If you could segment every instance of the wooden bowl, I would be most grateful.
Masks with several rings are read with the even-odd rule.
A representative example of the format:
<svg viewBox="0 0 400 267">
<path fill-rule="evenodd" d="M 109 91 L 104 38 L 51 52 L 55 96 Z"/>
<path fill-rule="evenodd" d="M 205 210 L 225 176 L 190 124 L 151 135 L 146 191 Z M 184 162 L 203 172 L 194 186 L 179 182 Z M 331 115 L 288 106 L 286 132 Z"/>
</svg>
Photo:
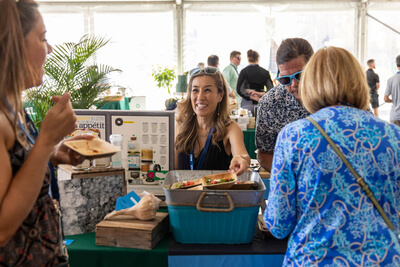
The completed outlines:
<svg viewBox="0 0 400 267">
<path fill-rule="evenodd" d="M 203 176 L 202 179 L 203 188 L 214 190 L 216 190 L 231 189 L 237 180 L 237 177 L 235 173 L 228 172 L 224 173 Z M 232 179 L 232 181 L 223 182 L 222 179 Z M 214 182 L 215 180 L 216 184 L 210 184 Z"/>
<path fill-rule="evenodd" d="M 95 139 L 89 140 L 82 139 L 78 140 L 74 140 L 68 141 L 67 139 L 64 143 L 67 147 L 84 156 L 90 159 L 102 158 L 111 156 L 118 152 L 122 150 L 120 148 L 100 139 Z"/>
</svg>

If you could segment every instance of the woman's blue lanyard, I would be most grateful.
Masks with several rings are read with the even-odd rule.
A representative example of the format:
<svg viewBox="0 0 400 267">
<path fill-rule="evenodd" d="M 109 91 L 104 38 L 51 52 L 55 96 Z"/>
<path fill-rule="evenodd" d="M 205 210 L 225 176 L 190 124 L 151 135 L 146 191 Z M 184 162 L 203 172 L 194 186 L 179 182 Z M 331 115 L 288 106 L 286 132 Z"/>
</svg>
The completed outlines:
<svg viewBox="0 0 400 267">
<path fill-rule="evenodd" d="M 210 129 L 210 131 L 209 131 L 205 145 L 201 154 L 197 168 L 197 170 L 202 170 L 207 152 L 211 140 L 212 134 L 212 130 L 214 129 Z M 194 156 L 193 149 L 189 156 L 190 160 L 190 166 L 191 170 L 194 170 Z"/>
</svg>

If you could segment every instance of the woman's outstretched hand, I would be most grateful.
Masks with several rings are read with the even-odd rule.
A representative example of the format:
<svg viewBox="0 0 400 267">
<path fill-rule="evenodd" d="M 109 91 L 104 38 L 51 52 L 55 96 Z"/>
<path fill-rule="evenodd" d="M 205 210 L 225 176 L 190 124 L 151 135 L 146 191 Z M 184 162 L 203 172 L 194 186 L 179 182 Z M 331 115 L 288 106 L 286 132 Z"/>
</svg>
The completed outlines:
<svg viewBox="0 0 400 267">
<path fill-rule="evenodd" d="M 243 156 L 241 155 L 237 155 L 232 158 L 230 166 L 228 171 L 236 173 L 237 177 L 238 176 L 244 173 L 248 168 L 250 159 L 248 155 Z"/>
</svg>

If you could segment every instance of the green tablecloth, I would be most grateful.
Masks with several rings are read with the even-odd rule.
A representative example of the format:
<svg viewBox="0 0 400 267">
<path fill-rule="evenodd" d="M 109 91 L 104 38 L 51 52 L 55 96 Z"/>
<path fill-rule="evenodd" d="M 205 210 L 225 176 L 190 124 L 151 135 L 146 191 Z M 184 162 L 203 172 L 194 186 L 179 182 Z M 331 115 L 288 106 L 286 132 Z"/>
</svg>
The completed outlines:
<svg viewBox="0 0 400 267">
<path fill-rule="evenodd" d="M 129 107 L 130 98 L 129 97 L 125 97 L 123 100 L 119 101 L 109 101 L 105 103 L 105 104 L 100 107 L 101 110 L 127 110 L 131 109 Z"/>
<path fill-rule="evenodd" d="M 160 241 L 156 247 L 151 250 L 147 250 L 101 246 L 95 245 L 95 232 L 90 233 L 76 235 L 65 236 L 65 239 L 71 239 L 75 241 L 67 247 L 69 255 L 69 259 L 70 267 L 80 267 L 78 266 L 87 267 L 116 266 L 120 267 L 129 266 L 158 266 L 156 267 L 168 266 L 168 246 L 170 235 Z"/>
<path fill-rule="evenodd" d="M 245 131 L 243 131 L 244 136 L 244 140 L 245 146 L 249 155 L 251 159 L 255 159 L 257 158 L 256 155 L 255 150 L 256 152 L 255 137 L 255 129 L 249 129 Z"/>
</svg>

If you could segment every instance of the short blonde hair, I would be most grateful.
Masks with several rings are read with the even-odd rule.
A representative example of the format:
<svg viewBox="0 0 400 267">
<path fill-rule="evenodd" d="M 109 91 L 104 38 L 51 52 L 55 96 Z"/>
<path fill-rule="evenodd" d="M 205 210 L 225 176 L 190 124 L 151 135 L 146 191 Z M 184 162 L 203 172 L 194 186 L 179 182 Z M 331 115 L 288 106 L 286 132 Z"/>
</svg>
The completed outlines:
<svg viewBox="0 0 400 267">
<path fill-rule="evenodd" d="M 301 99 L 305 107 L 309 112 L 313 113 L 324 107 L 341 104 L 340 103 L 352 105 L 363 110 L 367 109 L 369 105 L 369 88 L 366 80 L 366 76 L 360 64 L 352 54 L 343 48 L 333 47 L 327 47 L 319 50 L 311 57 L 302 74 L 299 90 L 300 90 Z"/>
</svg>

